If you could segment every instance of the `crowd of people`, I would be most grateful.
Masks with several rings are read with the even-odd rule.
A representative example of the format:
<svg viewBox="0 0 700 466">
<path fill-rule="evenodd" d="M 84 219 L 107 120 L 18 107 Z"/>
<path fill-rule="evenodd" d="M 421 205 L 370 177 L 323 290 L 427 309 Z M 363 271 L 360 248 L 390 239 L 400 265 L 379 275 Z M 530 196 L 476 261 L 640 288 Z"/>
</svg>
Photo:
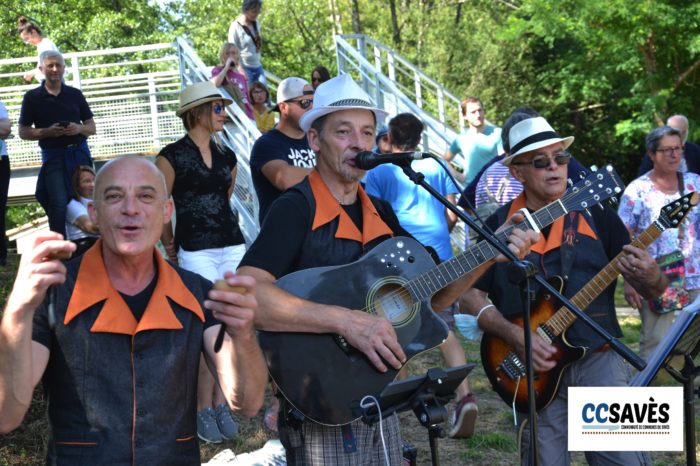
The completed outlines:
<svg viewBox="0 0 700 466">
<path fill-rule="evenodd" d="M 256 331 L 338 335 L 343 352 L 355 351 L 377 372 L 405 377 L 408 350 L 389 313 L 367 313 L 332 298 L 347 286 L 355 295 L 363 290 L 350 276 L 325 300 L 305 299 L 279 284 L 281 278 L 310 269 L 348 267 L 393 237 L 411 237 L 426 248 L 432 267 L 454 258 L 449 236 L 457 216 L 406 178 L 399 165 L 385 164 L 366 172 L 354 163 L 358 152 L 403 153 L 417 150 L 425 127 L 417 116 L 406 112 L 389 118 L 348 74 L 333 77 L 325 66 L 314 67 L 309 80 L 291 75 L 279 83 L 272 106 L 261 58 L 260 0 L 244 0 L 208 81 L 193 84 L 181 91 L 177 113 L 184 126 L 184 137 L 162 148 L 154 163 L 136 156 L 117 157 L 96 172 L 87 141 L 98 129 L 82 91 L 63 83 L 64 58 L 38 27 L 22 16 L 17 27 L 22 40 L 39 48 L 38 67 L 24 76 L 41 84 L 25 94 L 18 123 L 20 138 L 37 141 L 43 157 L 35 195 L 48 215 L 50 232 L 38 234 L 30 251 L 24 254 L 0 323 L 0 433 L 16 428 L 27 413 L 35 386 L 43 379 L 49 402 L 48 464 L 200 464 L 197 439 L 214 444 L 240 435 L 234 413 L 253 417 L 263 406 L 265 391 L 271 389 L 275 396 L 264 417 L 267 428 L 278 433 L 290 465 L 402 464 L 402 442 L 398 415 L 370 425 L 358 419 L 335 426 L 309 417 L 270 378 Z M 646 250 L 629 244 L 659 216 L 660 208 L 700 186 L 700 149 L 688 140 L 688 119 L 676 114 L 647 135 L 642 173 L 624 191 L 617 212 L 609 206 L 566 215 L 538 233 L 528 228 L 511 228 L 507 239 L 510 252 L 533 263 L 545 277 L 566 276 L 563 293 L 570 298 L 617 255 L 627 301 L 642 318 L 641 356 L 648 359 L 672 323 L 675 313 L 658 302 L 671 287 L 660 265 L 672 253 L 682 262 L 688 302 L 700 295 L 698 232 L 700 213 L 692 211 L 678 228 L 669 228 Z M 521 209 L 533 212 L 563 198 L 569 182 L 589 173 L 569 152 L 575 137 L 562 137 L 540 113 L 526 106 L 515 110 L 501 128 L 487 122 L 481 99 L 469 97 L 460 105 L 466 125 L 440 160 L 413 161 L 411 167 L 451 203 L 477 214 L 491 231 L 525 221 Z M 439 348 L 448 367 L 467 363 L 455 328 L 455 315 L 470 314 L 481 331 L 501 338 L 525 358 L 523 329 L 513 322 L 526 306 L 507 277 L 506 258 L 500 255 L 458 275 L 422 304 L 438 315 L 446 336 Z M 626 386 L 632 373 L 619 355 L 580 321 L 567 330 L 567 342 L 590 350 L 566 370 L 552 402 L 537 414 L 540 464 L 568 464 L 566 389 L 579 386 Z M 230 121 L 226 109 L 236 107 L 234 118 L 246 117 L 262 132 L 250 154 L 250 172 L 259 203 L 260 232 L 248 249 L 230 201 L 236 181 L 238 158 L 217 136 Z M 479 406 L 467 378 L 458 387 L 449 427 L 450 438 L 473 436 Z M 613 283 L 584 312 L 615 337 L 621 336 L 613 296 Z M 5 142 L 12 129 L 5 107 L 0 105 L 0 205 L 5 208 L 10 171 Z M 641 452 L 585 452 L 590 464 L 650 464 L 649 454 Z M 532 361 L 538 373 L 553 369 L 556 349 L 537 332 L 532 333 Z M 528 416 L 518 413 L 524 463 L 528 456 Z M 7 248 L 4 236 L 0 245 L 0 265 L 6 264 Z M 299 382 L 313 386 L 317 379 Z"/>
</svg>

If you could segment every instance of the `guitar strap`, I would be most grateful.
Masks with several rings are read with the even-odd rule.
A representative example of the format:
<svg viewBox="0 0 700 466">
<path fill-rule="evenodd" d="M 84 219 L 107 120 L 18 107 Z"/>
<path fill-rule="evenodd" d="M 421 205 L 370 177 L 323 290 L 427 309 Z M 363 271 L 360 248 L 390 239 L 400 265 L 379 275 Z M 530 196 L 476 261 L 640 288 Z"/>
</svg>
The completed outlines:
<svg viewBox="0 0 700 466">
<path fill-rule="evenodd" d="M 561 275 L 566 281 L 573 265 L 576 253 L 575 249 L 575 243 L 580 213 L 575 211 L 571 211 L 564 218 L 564 224 L 562 236 L 562 242 L 560 247 Z"/>
<path fill-rule="evenodd" d="M 252 39 L 256 47 L 256 51 L 259 52 L 261 48 L 261 38 L 258 32 L 257 26 L 257 22 L 253 22 L 253 28 L 256 34 L 253 34 L 248 26 L 237 21 L 239 25 L 243 28 L 244 32 Z"/>
</svg>

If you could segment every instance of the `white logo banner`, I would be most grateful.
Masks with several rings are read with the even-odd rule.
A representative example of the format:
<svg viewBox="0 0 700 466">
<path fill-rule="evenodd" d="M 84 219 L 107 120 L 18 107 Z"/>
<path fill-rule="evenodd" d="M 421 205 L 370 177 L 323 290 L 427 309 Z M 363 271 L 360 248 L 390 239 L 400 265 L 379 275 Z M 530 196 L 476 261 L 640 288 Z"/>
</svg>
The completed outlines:
<svg viewBox="0 0 700 466">
<path fill-rule="evenodd" d="M 682 451 L 684 447 L 683 416 L 683 387 L 569 387 L 568 392 L 568 451 Z"/>
</svg>

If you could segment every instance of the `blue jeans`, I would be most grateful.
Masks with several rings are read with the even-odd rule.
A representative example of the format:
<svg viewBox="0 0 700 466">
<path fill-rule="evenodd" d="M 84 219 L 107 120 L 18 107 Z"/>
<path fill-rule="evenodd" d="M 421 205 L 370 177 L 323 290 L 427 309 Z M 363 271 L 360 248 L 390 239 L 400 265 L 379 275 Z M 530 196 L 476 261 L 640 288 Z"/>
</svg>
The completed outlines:
<svg viewBox="0 0 700 466">
<path fill-rule="evenodd" d="M 49 225 L 50 230 L 59 233 L 65 236 L 65 223 L 67 206 L 69 199 L 69 194 L 66 189 L 65 178 L 65 160 L 61 157 L 56 157 L 43 163 L 41 170 L 43 176 L 41 176 L 37 183 L 43 183 L 43 188 L 47 195 L 45 201 L 42 205 L 48 217 Z M 37 190 L 41 187 L 38 184 Z"/>
<path fill-rule="evenodd" d="M 263 67 L 261 66 L 251 68 L 244 66 L 243 67 L 246 73 L 248 81 L 248 87 L 250 88 L 254 82 L 259 81 L 267 87 L 267 82 Z"/>
</svg>

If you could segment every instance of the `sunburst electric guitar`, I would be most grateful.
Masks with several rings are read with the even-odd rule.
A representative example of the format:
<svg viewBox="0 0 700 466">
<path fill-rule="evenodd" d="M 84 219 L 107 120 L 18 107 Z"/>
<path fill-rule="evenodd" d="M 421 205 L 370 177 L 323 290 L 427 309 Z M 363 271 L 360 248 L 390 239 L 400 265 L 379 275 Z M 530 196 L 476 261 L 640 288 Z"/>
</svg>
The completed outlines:
<svg viewBox="0 0 700 466">
<path fill-rule="evenodd" d="M 531 329 L 557 349 L 554 358 L 557 364 L 553 369 L 545 372 L 536 372 L 534 381 L 536 410 L 541 410 L 550 403 L 557 391 L 562 374 L 566 367 L 586 354 L 587 348 L 570 346 L 566 339 L 565 331 L 575 322 L 576 317 L 570 310 L 563 306 L 557 310 L 558 302 L 544 289 L 534 307 L 531 317 Z M 503 340 L 490 334 L 483 334 L 481 345 L 481 356 L 485 371 L 493 388 L 508 405 L 514 404 L 517 411 L 528 412 L 528 396 L 526 378 L 525 363 L 510 345 Z M 660 217 L 634 239 L 631 244 L 644 250 L 668 228 L 677 228 L 690 209 L 697 204 L 700 197 L 697 193 L 692 192 L 661 208 Z M 581 290 L 569 300 L 580 309 L 584 309 L 608 287 L 619 275 L 618 266 L 622 251 Z M 563 289 L 563 279 L 554 276 L 550 283 L 556 288 Z M 511 321 L 523 328 L 523 318 L 518 318 Z"/>
</svg>

